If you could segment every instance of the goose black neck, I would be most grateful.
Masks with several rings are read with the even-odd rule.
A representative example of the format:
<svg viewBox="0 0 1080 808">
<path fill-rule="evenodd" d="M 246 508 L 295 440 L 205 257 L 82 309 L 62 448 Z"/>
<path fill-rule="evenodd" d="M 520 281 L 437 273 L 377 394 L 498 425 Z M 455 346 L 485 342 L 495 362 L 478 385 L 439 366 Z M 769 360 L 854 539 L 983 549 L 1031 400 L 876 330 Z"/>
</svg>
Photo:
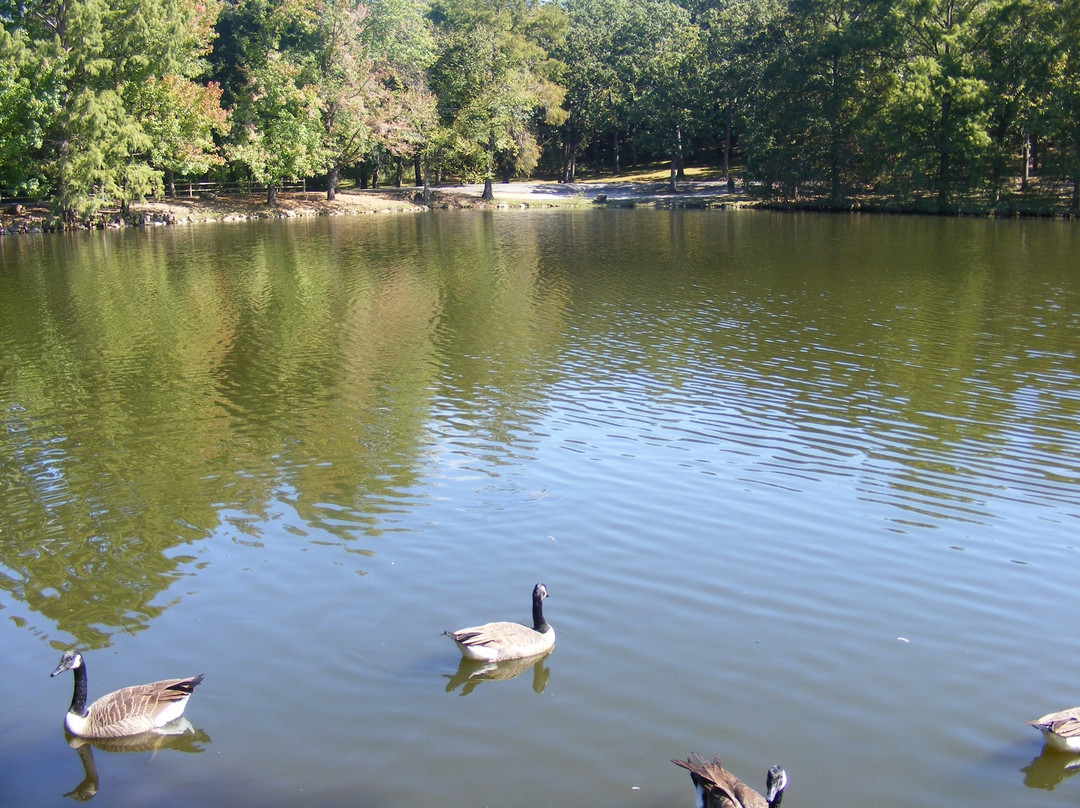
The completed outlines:
<svg viewBox="0 0 1080 808">
<path fill-rule="evenodd" d="M 535 593 L 533 599 L 533 604 L 532 608 L 533 616 L 533 626 L 534 630 L 540 633 L 546 633 L 550 628 L 543 615 L 542 608 L 542 597 L 539 593 Z"/>
<path fill-rule="evenodd" d="M 74 687 L 73 696 L 69 712 L 82 716 L 87 715 L 86 705 L 87 697 L 87 675 L 84 661 L 73 669 L 74 679 Z"/>
</svg>

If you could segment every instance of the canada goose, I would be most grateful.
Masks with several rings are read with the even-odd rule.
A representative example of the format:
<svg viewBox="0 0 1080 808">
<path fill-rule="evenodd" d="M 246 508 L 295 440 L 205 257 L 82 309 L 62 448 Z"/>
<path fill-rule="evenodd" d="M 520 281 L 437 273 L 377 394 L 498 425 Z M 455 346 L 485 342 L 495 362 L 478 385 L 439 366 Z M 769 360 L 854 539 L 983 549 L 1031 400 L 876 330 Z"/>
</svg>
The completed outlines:
<svg viewBox="0 0 1080 808">
<path fill-rule="evenodd" d="M 764 797 L 743 783 L 724 768 L 718 757 L 710 764 L 699 754 L 690 754 L 686 761 L 671 760 L 677 765 L 690 771 L 692 780 L 698 792 L 700 808 L 777 808 L 781 803 L 784 790 L 787 785 L 787 774 L 781 766 L 775 765 L 768 770 L 766 785 L 768 794 Z"/>
<path fill-rule="evenodd" d="M 101 697 L 87 707 L 87 673 L 83 656 L 78 651 L 70 650 L 64 653 L 58 666 L 50 675 L 54 677 L 66 670 L 72 670 L 74 675 L 74 689 L 72 701 L 65 718 L 65 726 L 71 734 L 80 737 L 97 739 L 122 737 L 155 731 L 180 717 L 193 690 L 203 679 L 203 675 L 184 679 L 172 679 L 120 689 Z"/>
<path fill-rule="evenodd" d="M 1076 707 L 1067 710 L 1051 713 L 1032 721 L 1026 722 L 1042 732 L 1046 744 L 1059 750 L 1074 753 L 1080 753 L 1080 707 Z"/>
<path fill-rule="evenodd" d="M 547 596 L 546 586 L 539 582 L 534 588 L 532 597 L 533 627 L 511 622 L 495 622 L 444 633 L 453 639 L 464 657 L 480 661 L 497 662 L 542 654 L 553 648 L 555 640 L 555 630 L 545 621 L 542 610 L 542 602 Z"/>
</svg>

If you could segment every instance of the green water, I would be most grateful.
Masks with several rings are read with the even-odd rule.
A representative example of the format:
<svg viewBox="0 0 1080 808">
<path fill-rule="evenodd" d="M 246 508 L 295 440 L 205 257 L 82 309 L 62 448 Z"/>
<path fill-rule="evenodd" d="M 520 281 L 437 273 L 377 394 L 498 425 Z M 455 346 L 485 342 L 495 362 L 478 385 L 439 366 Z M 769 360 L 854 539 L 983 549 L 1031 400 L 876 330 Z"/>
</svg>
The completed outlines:
<svg viewBox="0 0 1080 808">
<path fill-rule="evenodd" d="M 1080 603 L 1075 537 L 1080 510 L 1080 233 L 1073 223 L 789 215 L 733 211 L 448 212 L 0 239 L 0 677 L 0 805 L 58 805 L 88 775 L 60 729 L 71 683 L 47 676 L 71 644 L 87 652 L 91 697 L 126 684 L 205 672 L 186 714 L 201 734 L 156 752 L 95 749 L 96 805 L 690 805 L 690 778 L 667 761 L 695 751 L 718 756 L 757 788 L 771 762 L 783 762 L 793 781 L 784 805 L 1074 805 L 1072 774 L 1022 722 L 1080 702 L 1072 671 L 1080 643 L 1067 617 Z M 545 582 L 557 649 L 541 664 L 472 678 L 441 631 L 492 619 L 527 620 L 531 586 Z"/>
</svg>

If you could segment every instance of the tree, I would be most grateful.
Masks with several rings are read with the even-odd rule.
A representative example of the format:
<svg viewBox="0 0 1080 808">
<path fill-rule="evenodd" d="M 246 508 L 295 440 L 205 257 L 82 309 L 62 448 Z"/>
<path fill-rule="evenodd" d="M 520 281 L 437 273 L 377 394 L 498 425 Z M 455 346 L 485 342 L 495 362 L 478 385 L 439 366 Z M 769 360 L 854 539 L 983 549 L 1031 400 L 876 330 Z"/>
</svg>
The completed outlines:
<svg viewBox="0 0 1080 808">
<path fill-rule="evenodd" d="M 163 145 L 153 139 L 162 132 L 154 127 L 154 114 L 177 116 L 182 110 L 149 100 L 155 92 L 161 102 L 161 86 L 177 87 L 177 81 L 188 81 L 202 70 L 200 55 L 207 47 L 208 18 L 214 13 L 214 5 L 195 5 L 194 0 L 118 0 L 108 5 L 103 0 L 38 0 L 12 7 L 1 16 L 6 29 L 0 49 L 14 69 L 5 86 L 3 116 L 23 113 L 25 133 L 15 148 L 24 149 L 22 186 L 47 188 L 67 221 L 93 212 L 111 200 L 119 200 L 124 210 L 131 201 L 161 191 L 162 165 L 151 163 L 151 152 Z M 172 103 L 183 103 L 188 97 L 173 97 Z"/>
<path fill-rule="evenodd" d="M 201 174 L 224 162 L 215 139 L 228 132 L 228 115 L 221 105 L 222 90 L 216 82 L 204 84 L 197 80 L 209 70 L 205 56 L 212 50 L 214 26 L 221 11 L 220 0 L 121 0 L 123 11 L 115 45 L 117 64 L 121 66 L 126 104 L 151 140 L 147 160 L 151 167 L 163 173 L 168 194 L 175 197 L 174 175 Z"/>
<path fill-rule="evenodd" d="M 221 107 L 221 87 L 214 81 L 204 86 L 175 75 L 167 75 L 161 78 L 152 77 L 142 87 L 135 102 L 135 108 L 151 141 L 148 156 L 149 164 L 164 171 L 166 194 L 175 198 L 175 176 L 200 175 L 225 162 L 215 139 L 228 133 L 228 112 Z"/>
<path fill-rule="evenodd" d="M 612 171 L 621 171 L 620 148 L 628 139 L 636 147 L 640 138 L 660 142 L 662 151 L 667 154 L 672 141 L 674 108 L 693 106 L 686 74 L 693 56 L 685 50 L 694 38 L 688 13 L 673 2 L 659 0 L 567 0 L 569 31 L 559 55 L 570 66 L 565 72 L 568 118 L 563 130 L 564 178 L 572 181 L 577 160 L 589 145 L 610 142 Z"/>
<path fill-rule="evenodd" d="M 556 126 L 566 117 L 561 105 L 565 91 L 553 80 L 559 69 L 546 49 L 561 36 L 566 17 L 552 4 L 529 0 L 436 0 L 432 12 L 439 40 L 439 55 L 429 72 L 431 85 L 439 100 L 440 123 L 454 132 L 453 144 L 459 160 L 468 175 L 485 179 L 484 200 L 493 198 L 492 180 L 498 167 L 502 168 L 505 182 L 513 172 L 528 173 L 535 167 L 539 154 L 534 122 L 537 115 Z"/>
<path fill-rule="evenodd" d="M 575 67 L 566 74 L 565 106 L 567 114 L 561 133 L 560 182 L 574 182 L 577 164 L 583 148 L 605 125 L 610 126 L 613 121 L 613 99 L 616 92 L 616 79 L 611 63 L 612 44 L 611 36 L 615 28 L 615 9 L 623 5 L 623 0 L 568 0 L 568 33 L 558 54 L 561 60 Z M 618 172 L 618 158 L 616 149 L 612 167 Z"/>
<path fill-rule="evenodd" d="M 785 132 L 789 151 L 784 160 L 789 167 L 783 179 L 790 190 L 806 179 L 825 180 L 830 202 L 840 204 L 856 177 L 864 177 L 865 149 L 873 120 L 877 120 L 879 101 L 888 85 L 893 40 L 889 6 L 875 1 L 853 3 L 848 0 L 790 0 L 787 9 L 773 24 L 774 31 L 783 33 L 763 84 L 770 109 L 765 119 L 780 132 Z"/>
<path fill-rule="evenodd" d="M 702 85 L 697 73 L 700 62 L 700 39 L 698 26 L 692 24 L 686 10 L 666 0 L 650 0 L 643 9 L 655 34 L 654 44 L 643 66 L 641 103 L 651 122 L 654 135 L 658 137 L 663 152 L 665 143 L 670 151 L 669 191 L 678 191 L 677 180 L 682 170 L 684 132 L 693 119 L 695 109 L 699 107 L 697 92 Z"/>
<path fill-rule="evenodd" d="M 328 164 L 323 136 L 325 129 L 316 71 L 317 15 L 298 0 L 235 0 L 223 10 L 217 29 L 222 46 L 212 56 L 226 102 L 233 107 L 230 157 L 245 167 L 253 179 L 267 188 L 267 204 L 275 204 L 277 191 L 283 182 L 298 180 L 318 172 Z"/>
<path fill-rule="evenodd" d="M 418 153 L 434 120 L 434 101 L 424 83 L 425 71 L 434 60 L 434 44 L 423 4 L 417 0 L 376 0 L 369 6 L 357 6 L 354 0 L 323 0 L 317 16 L 318 80 L 324 127 L 324 147 L 328 162 L 327 197 L 333 200 L 341 169 L 370 157 L 379 148 L 400 159 Z"/>
<path fill-rule="evenodd" d="M 249 79 L 249 94 L 237 103 L 234 113 L 234 143 L 230 155 L 246 167 L 255 181 L 267 188 L 267 204 L 274 205 L 279 186 L 286 181 L 295 181 L 318 172 L 326 163 L 320 102 L 315 85 L 303 81 L 303 71 L 292 64 L 285 55 L 276 51 L 268 54 L 266 61 L 251 72 Z"/>
<path fill-rule="evenodd" d="M 1058 152 L 1053 159 L 1056 174 L 1072 184 L 1071 211 L 1080 211 L 1080 2 L 1076 0 L 1063 0 L 1050 28 L 1058 45 L 1052 64 L 1050 90 L 1045 117 L 1045 125 L 1056 143 Z"/>
<path fill-rule="evenodd" d="M 988 132 L 990 122 L 987 84 L 979 75 L 975 58 L 979 24 L 988 7 L 988 0 L 900 0 L 904 54 L 898 70 L 895 87 L 886 102 L 883 131 L 889 133 L 885 144 L 895 176 L 906 177 L 917 186 L 927 177 L 935 188 L 938 208 L 944 210 L 951 205 L 955 186 L 969 187 L 982 170 L 983 159 L 991 142 Z"/>
<path fill-rule="evenodd" d="M 16 193 L 38 194 L 47 190 L 47 181 L 38 162 L 29 158 L 43 149 L 46 125 L 58 114 L 59 94 L 56 86 L 45 80 L 47 76 L 35 75 L 36 63 L 21 31 L 13 35 L 0 28 L 0 186 Z"/>
<path fill-rule="evenodd" d="M 106 51 L 107 23 L 116 19 L 102 0 L 43 0 L 21 6 L 7 26 L 27 47 L 25 67 L 45 89 L 40 98 L 49 100 L 37 108 L 44 116 L 33 125 L 41 130 L 40 147 L 35 155 L 38 170 L 52 192 L 53 200 L 68 222 L 98 209 L 109 199 L 127 191 L 142 192 L 153 188 L 153 179 L 136 160 L 136 155 L 148 146 L 148 140 L 124 107 L 113 72 L 117 66 Z"/>
<path fill-rule="evenodd" d="M 767 63 L 756 44 L 761 33 L 770 30 L 771 21 L 782 13 L 781 1 L 757 2 L 750 0 L 728 0 L 704 11 L 700 20 L 703 32 L 702 56 L 706 73 L 703 84 L 711 91 L 705 102 L 720 111 L 722 123 L 722 155 L 723 171 L 730 189 L 734 186 L 731 168 L 732 152 L 737 131 L 744 141 L 751 130 L 751 124 L 764 89 L 763 72 Z"/>
</svg>

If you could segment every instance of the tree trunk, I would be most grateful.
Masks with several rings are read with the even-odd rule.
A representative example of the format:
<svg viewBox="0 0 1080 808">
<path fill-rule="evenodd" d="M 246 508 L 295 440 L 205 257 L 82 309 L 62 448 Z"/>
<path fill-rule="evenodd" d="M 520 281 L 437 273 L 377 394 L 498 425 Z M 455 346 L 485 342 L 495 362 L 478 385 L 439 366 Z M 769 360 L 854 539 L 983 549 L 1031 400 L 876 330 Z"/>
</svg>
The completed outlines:
<svg viewBox="0 0 1080 808">
<path fill-rule="evenodd" d="M 267 186 L 267 204 L 272 206 L 276 204 L 277 186 L 273 184 Z"/>
<path fill-rule="evenodd" d="M 399 189 L 402 185 L 403 171 L 403 158 L 399 156 L 396 158 L 395 187 Z"/>
<path fill-rule="evenodd" d="M 948 207 L 950 200 L 951 146 L 949 130 L 951 114 L 951 98 L 946 93 L 941 100 L 941 112 L 939 140 L 938 146 L 939 152 L 938 181 L 938 189 L 937 202 L 939 209 L 943 210 Z"/>
<path fill-rule="evenodd" d="M 422 170 L 423 200 L 426 206 L 430 206 L 431 202 L 431 195 L 430 191 L 428 167 L 427 161 L 423 161 Z M 419 173 L 421 169 L 420 157 L 417 155 L 417 165 L 416 163 L 417 172 Z"/>
<path fill-rule="evenodd" d="M 830 204 L 837 206 L 842 202 L 843 196 L 841 176 L 841 150 L 842 152 L 840 125 L 835 119 L 830 126 L 830 144 L 829 167 L 830 186 L 829 197 Z"/>
<path fill-rule="evenodd" d="M 340 178 L 340 167 L 336 162 L 328 171 L 326 197 L 328 201 L 334 201 L 336 198 L 336 194 Z"/>
<path fill-rule="evenodd" d="M 576 158 L 579 148 L 579 134 L 577 129 L 574 129 L 572 134 L 565 143 L 563 149 L 563 162 L 560 182 L 569 183 L 574 182 L 576 171 Z"/>
<path fill-rule="evenodd" d="M 169 198 L 174 199 L 177 197 L 175 183 L 175 177 L 173 169 L 165 169 L 165 177 L 166 191 Z"/>
<path fill-rule="evenodd" d="M 379 186 L 379 175 L 381 164 L 381 151 L 376 150 L 372 169 L 371 184 L 372 189 L 377 189 Z"/>
<path fill-rule="evenodd" d="M 489 130 L 489 137 L 487 155 L 487 172 L 485 178 L 484 190 L 480 199 L 484 201 L 490 201 L 494 199 L 492 183 L 492 176 L 494 172 L 495 164 L 495 134 L 493 128 Z"/>
<path fill-rule="evenodd" d="M 669 190 L 674 193 L 678 191 L 677 178 L 681 169 L 681 128 L 675 125 L 673 132 L 671 162 L 669 185 Z"/>
<path fill-rule="evenodd" d="M 1021 191 L 1027 191 L 1031 174 L 1031 137 L 1026 135 L 1022 150 L 1021 183 Z"/>
<path fill-rule="evenodd" d="M 732 141 L 733 109 L 734 104 L 733 99 L 729 97 L 727 104 L 725 128 L 725 136 L 723 150 L 723 170 L 729 191 L 734 191 L 734 183 L 731 176 L 730 167 L 730 156 Z"/>
<path fill-rule="evenodd" d="M 613 128 L 612 135 L 612 148 L 613 152 L 612 161 L 613 172 L 616 176 L 621 173 L 620 158 L 620 144 L 618 130 Z"/>
<path fill-rule="evenodd" d="M 503 184 L 508 184 L 511 182 L 512 174 L 512 170 L 508 159 L 502 163 L 502 180 Z"/>
<path fill-rule="evenodd" d="M 1074 170 L 1072 182 L 1073 186 L 1072 193 L 1072 198 L 1070 212 L 1075 214 L 1078 211 L 1080 211 L 1080 173 Z M 1076 147 L 1076 157 L 1080 157 L 1080 143 Z"/>
<path fill-rule="evenodd" d="M 422 185 L 427 187 L 427 170 L 426 165 L 422 167 L 422 163 L 420 155 L 418 154 L 414 156 L 414 171 L 415 185 L 419 186 Z"/>
</svg>

